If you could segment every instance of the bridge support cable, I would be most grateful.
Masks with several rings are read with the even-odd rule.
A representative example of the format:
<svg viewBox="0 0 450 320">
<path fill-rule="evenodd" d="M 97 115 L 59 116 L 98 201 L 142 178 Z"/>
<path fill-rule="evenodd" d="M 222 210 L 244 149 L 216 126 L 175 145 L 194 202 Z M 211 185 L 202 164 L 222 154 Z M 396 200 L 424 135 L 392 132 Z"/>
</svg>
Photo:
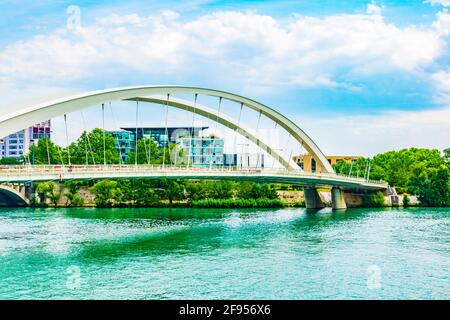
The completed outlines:
<svg viewBox="0 0 450 320">
<path fill-rule="evenodd" d="M 86 163 L 88 166 L 88 155 L 90 150 L 92 160 L 94 165 L 96 164 L 94 155 L 92 147 L 87 129 L 84 113 L 80 110 L 81 115 L 84 129 L 85 131 L 86 140 L 85 143 L 87 146 L 85 149 L 86 153 Z M 89 149 L 89 151 L 88 152 L 88 147 Z"/>
<path fill-rule="evenodd" d="M 46 144 L 46 148 L 48 161 L 48 165 L 51 165 L 50 153 L 49 151 L 48 138 L 45 138 Z"/>
<path fill-rule="evenodd" d="M 218 128 L 220 113 L 222 101 L 222 97 L 219 97 L 219 100 L 217 114 L 215 124 L 215 132 L 213 136 L 211 136 L 210 145 L 210 162 L 209 167 L 211 171 L 213 163 L 214 145 L 214 139 L 218 137 L 217 132 L 218 132 Z"/>
<path fill-rule="evenodd" d="M 195 155 L 193 157 L 192 152 L 193 147 L 192 145 L 193 137 L 195 134 L 195 121 L 197 105 L 198 94 L 196 92 L 194 95 L 194 105 L 192 117 L 192 127 L 190 133 L 189 145 L 188 158 L 186 166 L 187 170 L 189 168 L 189 164 L 192 157 L 192 162 L 191 167 L 195 166 L 194 165 L 194 161 Z"/>
<path fill-rule="evenodd" d="M 147 164 L 150 165 L 151 163 L 151 143 L 150 141 L 150 145 L 147 149 L 147 143 L 145 137 L 143 137 L 144 149 L 146 157 Z M 141 128 L 142 132 L 144 132 L 144 129 L 142 125 Z"/>
<path fill-rule="evenodd" d="M 150 164 L 149 155 L 148 151 L 147 146 L 146 140 L 144 134 L 144 129 L 143 125 L 139 126 L 139 123 L 143 123 L 139 121 L 140 117 L 139 99 L 137 99 L 136 102 L 136 113 L 137 111 L 136 118 L 136 128 L 137 128 L 141 129 L 142 135 L 142 139 L 144 146 L 145 157 L 147 164 Z M 136 154 L 137 156 L 137 151 Z"/>
<path fill-rule="evenodd" d="M 169 147 L 169 144 L 170 140 L 168 136 L 168 122 L 169 104 L 170 94 L 167 94 L 166 110 L 165 115 L 165 138 L 167 138 L 167 141 L 164 141 L 163 158 L 163 162 L 162 167 L 165 168 L 166 156 L 166 147 Z"/>
<path fill-rule="evenodd" d="M 289 165 L 290 164 L 292 160 L 293 153 L 293 149 L 291 146 L 290 153 L 288 160 Z"/>
<path fill-rule="evenodd" d="M 105 123 L 105 109 L 104 102 L 101 106 L 102 112 L 102 120 L 103 138 L 103 152 L 104 164 L 106 167 L 106 140 Z"/>
<path fill-rule="evenodd" d="M 259 142 L 257 142 L 257 150 L 258 150 L 257 154 L 257 158 L 256 165 L 255 169 L 257 169 L 259 165 L 260 161 L 261 153 L 261 149 L 259 145 Z M 259 130 L 260 122 L 262 113 L 260 110 L 258 117 L 258 119 L 256 129 L 256 136 L 259 136 Z"/>
<path fill-rule="evenodd" d="M 241 118 L 244 104 L 241 101 L 240 105 L 240 109 L 237 122 L 237 126 L 235 130 L 234 136 L 234 140 L 233 149 L 236 153 L 236 157 L 237 155 L 237 131 L 240 125 Z M 236 169 L 237 167 L 237 158 L 236 160 Z"/>
<path fill-rule="evenodd" d="M 117 141 L 117 145 L 119 152 L 119 163 L 121 164 L 123 163 L 122 154 L 122 150 L 119 139 L 118 138 L 116 133 L 115 138 L 116 143 Z M 111 102 L 109 102 L 109 106 L 113 122 L 113 127 L 114 125 L 115 130 L 119 130 L 115 117 L 112 106 Z"/>
<path fill-rule="evenodd" d="M 351 164 L 350 169 L 348 175 L 348 177 L 350 177 L 352 172 L 353 166 L 353 160 L 351 160 Z"/>
<path fill-rule="evenodd" d="M 25 163 L 26 165 L 31 167 L 32 165 L 31 159 L 30 158 L 29 153 L 30 152 L 26 153 L 24 157 Z M 34 149 L 34 146 L 33 147 Z"/>
<path fill-rule="evenodd" d="M 135 166 L 139 165 L 138 164 L 138 117 L 139 105 L 138 101 L 136 101 L 135 116 L 135 126 L 136 124 L 135 131 Z"/>
<path fill-rule="evenodd" d="M 290 141 L 292 136 L 290 132 L 286 141 L 286 145 L 284 150 L 286 150 L 287 152 L 289 145 Z M 289 165 L 290 162 L 290 158 L 287 159 Z"/>
<path fill-rule="evenodd" d="M 366 158 L 365 162 L 365 166 L 364 169 L 363 178 L 366 179 L 367 169 L 368 161 Z"/>
<path fill-rule="evenodd" d="M 70 149 L 69 140 L 68 131 L 67 118 L 67 114 L 64 114 L 65 131 L 66 139 L 67 152 L 68 158 L 68 165 L 71 166 L 71 158 Z"/>
<path fill-rule="evenodd" d="M 64 162 L 60 146 L 56 145 L 55 144 L 55 148 L 57 148 L 61 163 L 61 164 L 64 168 Z"/>
<path fill-rule="evenodd" d="M 273 159 L 271 169 L 273 169 L 275 164 L 275 160 L 276 161 L 274 156 L 272 156 Z M 277 128 L 278 124 L 278 122 L 275 122 L 274 132 Z M 278 151 L 282 151 L 282 149 L 278 149 L 280 150 L 276 150 Z"/>
</svg>

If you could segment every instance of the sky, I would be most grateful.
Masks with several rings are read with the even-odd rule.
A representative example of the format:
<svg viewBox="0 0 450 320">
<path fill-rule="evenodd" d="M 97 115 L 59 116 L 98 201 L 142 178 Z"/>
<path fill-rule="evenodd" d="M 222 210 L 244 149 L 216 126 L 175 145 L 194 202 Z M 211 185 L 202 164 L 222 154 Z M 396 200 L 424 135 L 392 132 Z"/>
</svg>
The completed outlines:
<svg viewBox="0 0 450 320">
<path fill-rule="evenodd" d="M 4 114 L 36 103 L 73 93 L 115 87 L 151 84 L 174 84 L 215 88 L 246 96 L 270 106 L 291 118 L 312 137 L 326 154 L 354 154 L 371 156 L 377 153 L 409 147 L 450 148 L 450 70 L 449 66 L 450 0 L 398 0 L 372 1 L 368 0 L 226 1 L 189 0 L 185 1 L 123 1 L 5 0 L 0 3 L 0 113 Z M 116 118 L 124 119 L 131 113 L 125 108 L 118 108 Z M 55 133 L 62 132 L 61 121 L 55 120 Z M 181 124 L 186 117 L 179 114 L 173 118 Z M 77 120 L 73 127 L 82 130 L 81 123 Z M 93 117 L 99 113 L 87 113 Z"/>
</svg>

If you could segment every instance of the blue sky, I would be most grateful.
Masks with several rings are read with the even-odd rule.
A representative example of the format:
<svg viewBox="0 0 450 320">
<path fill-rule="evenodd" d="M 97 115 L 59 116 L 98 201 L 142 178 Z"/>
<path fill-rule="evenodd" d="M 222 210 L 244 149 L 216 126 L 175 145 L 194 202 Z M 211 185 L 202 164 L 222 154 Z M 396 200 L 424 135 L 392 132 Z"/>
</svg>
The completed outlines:
<svg viewBox="0 0 450 320">
<path fill-rule="evenodd" d="M 329 154 L 339 152 L 368 154 L 412 145 L 442 148 L 448 146 L 447 139 L 441 138 L 449 133 L 449 124 L 441 119 L 449 117 L 450 85 L 449 54 L 450 15 L 447 11 L 450 0 L 409 1 L 405 0 L 285 1 L 136 1 L 41 1 L 8 0 L 0 2 L 0 92 L 4 98 L 0 102 L 0 111 L 9 112 L 12 105 L 28 103 L 65 93 L 111 87 L 147 84 L 185 84 L 223 89 L 248 96 L 272 106 L 300 122 Z M 81 9 L 80 29 L 72 30 L 66 28 L 70 15 L 66 11 L 71 4 Z M 378 142 L 380 121 L 390 122 L 393 117 L 399 120 L 380 132 L 392 137 Z M 322 132 L 330 119 L 336 122 L 332 140 Z M 340 141 L 352 142 L 350 146 L 335 146 Z"/>
</svg>

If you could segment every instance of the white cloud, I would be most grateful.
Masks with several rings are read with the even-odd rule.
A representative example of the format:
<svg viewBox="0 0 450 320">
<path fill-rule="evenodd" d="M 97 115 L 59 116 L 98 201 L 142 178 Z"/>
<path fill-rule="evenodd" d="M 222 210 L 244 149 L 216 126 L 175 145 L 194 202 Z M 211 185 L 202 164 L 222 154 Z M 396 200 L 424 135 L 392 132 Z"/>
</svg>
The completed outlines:
<svg viewBox="0 0 450 320">
<path fill-rule="evenodd" d="M 432 75 L 432 78 L 435 82 L 437 86 L 441 91 L 450 93 L 450 70 L 446 72 L 442 70 L 437 72 Z"/>
<path fill-rule="evenodd" d="M 374 1 L 371 2 L 371 3 L 367 5 L 367 11 L 366 9 L 367 14 L 371 14 L 380 15 L 382 11 L 382 7 L 376 5 Z"/>
<path fill-rule="evenodd" d="M 339 116 L 326 119 L 313 117 L 296 117 L 297 123 L 306 130 L 311 137 L 315 140 L 326 154 L 348 155 L 352 154 L 369 156 L 390 150 L 413 147 L 436 148 L 440 150 L 450 147 L 449 137 L 450 133 L 450 107 L 440 109 L 421 111 L 402 111 L 388 112 L 377 115 L 359 116 Z"/>
<path fill-rule="evenodd" d="M 431 80 L 435 87 L 435 92 L 434 99 L 439 103 L 449 105 L 450 103 L 450 69 L 446 70 L 448 71 L 442 70 L 438 71 L 434 73 L 430 76 Z"/>
<path fill-rule="evenodd" d="M 11 103 L 23 97 L 28 98 L 69 91 L 66 87 L 81 86 L 86 82 L 108 87 L 108 79 L 123 79 L 125 83 L 134 81 L 135 73 L 153 78 L 167 76 L 176 80 L 190 78 L 193 74 L 203 79 L 220 81 L 222 87 L 239 86 L 241 91 L 260 90 L 265 93 L 287 86 L 300 87 L 331 87 L 355 91 L 359 90 L 357 78 L 394 72 L 421 75 L 426 67 L 430 66 L 446 51 L 446 38 L 450 32 L 450 15 L 444 11 L 440 12 L 432 25 L 399 27 L 383 20 L 381 7 L 372 3 L 367 6 L 367 14 L 348 14 L 328 16 L 322 18 L 296 15 L 287 20 L 280 20 L 253 12 L 215 12 L 184 22 L 176 12 L 168 11 L 150 17 L 138 15 L 110 15 L 74 31 L 63 29 L 11 44 L 0 51 L 0 93 L 2 97 L 0 112 L 9 112 Z M 318 143 L 327 153 L 370 154 L 400 147 L 427 146 L 446 147 L 450 130 L 450 108 L 437 110 L 416 112 L 393 112 L 375 116 L 334 117 L 331 121 L 320 118 L 298 118 L 298 122 Z M 440 70 L 430 76 L 440 96 L 445 98 L 450 92 L 450 70 Z"/>
<path fill-rule="evenodd" d="M 357 84 L 339 82 L 336 78 L 338 72 L 361 76 L 395 71 L 414 72 L 429 65 L 442 54 L 445 44 L 439 33 L 448 28 L 447 15 L 442 14 L 433 26 L 423 27 L 410 26 L 402 28 L 385 21 L 381 15 L 381 8 L 372 3 L 368 5 L 367 14 L 352 14 L 328 16 L 323 18 L 296 15 L 288 20 L 278 20 L 270 16 L 249 12 L 215 12 L 187 21 L 181 21 L 178 13 L 167 11 L 152 17 L 113 14 L 74 31 L 62 29 L 24 41 L 13 43 L 0 52 L 0 82 L 17 82 L 28 81 L 49 84 L 71 83 L 93 79 L 102 79 L 99 75 L 106 73 L 110 77 L 122 77 L 126 69 L 131 79 L 134 72 L 151 75 L 169 75 L 179 77 L 188 74 L 197 74 L 206 78 L 220 78 L 224 82 L 234 83 L 238 77 L 245 87 L 264 86 L 274 88 L 285 85 L 308 87 L 336 87 L 355 89 Z"/>
<path fill-rule="evenodd" d="M 445 7 L 446 7 L 450 6 L 450 0 L 428 0 L 424 1 L 424 3 L 428 3 L 432 5 L 441 5 Z"/>
</svg>

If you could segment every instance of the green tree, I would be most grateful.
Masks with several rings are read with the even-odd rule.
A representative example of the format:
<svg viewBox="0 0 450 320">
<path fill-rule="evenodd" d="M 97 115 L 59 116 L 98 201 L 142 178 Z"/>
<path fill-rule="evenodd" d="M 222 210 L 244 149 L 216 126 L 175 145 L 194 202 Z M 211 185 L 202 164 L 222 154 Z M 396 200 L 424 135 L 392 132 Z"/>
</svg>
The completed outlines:
<svg viewBox="0 0 450 320">
<path fill-rule="evenodd" d="M 163 190 L 163 196 L 170 202 L 168 203 L 173 203 L 174 200 L 184 200 L 185 198 L 184 189 L 184 185 L 176 181 L 165 179 L 161 180 L 160 179 L 159 187 Z"/>
<path fill-rule="evenodd" d="M 21 165 L 22 163 L 21 161 L 15 158 L 10 157 L 0 158 L 0 165 Z"/>
<path fill-rule="evenodd" d="M 51 181 L 49 182 L 48 183 L 48 196 L 49 200 L 53 203 L 54 206 L 57 206 L 59 201 L 61 197 L 61 194 L 58 187 L 56 183 L 52 181 Z"/>
<path fill-rule="evenodd" d="M 450 205 L 450 192 L 449 167 L 442 165 L 438 168 L 418 168 L 413 172 L 415 173 L 411 179 L 410 185 L 408 191 L 417 195 L 421 204 L 425 206 L 434 206 L 441 207 Z"/>
<path fill-rule="evenodd" d="M 425 168 L 436 168 L 445 163 L 439 151 L 435 149 L 427 149 L 411 148 L 398 151 L 392 151 L 381 154 L 375 156 L 371 162 L 371 172 L 370 177 L 376 180 L 381 179 L 387 181 L 392 186 L 406 188 L 413 175 L 414 168 L 418 166 Z"/>
<path fill-rule="evenodd" d="M 66 199 L 66 206 L 74 206 L 76 207 L 83 206 L 84 202 L 84 201 L 83 197 L 79 194 L 80 185 L 78 182 L 74 181 L 69 181 L 64 184 L 64 187 L 68 189 L 65 195 Z"/>
<path fill-rule="evenodd" d="M 190 202 L 195 201 L 207 199 L 226 199 L 233 198 L 236 191 L 237 184 L 233 182 L 227 181 L 200 181 L 198 182 L 194 181 L 190 181 L 186 183 L 185 189 L 187 197 Z"/>
<path fill-rule="evenodd" d="M 61 147 L 57 145 L 48 138 L 39 139 L 38 143 L 30 147 L 29 154 L 30 161 L 37 165 L 59 164 L 63 164 L 65 160 L 65 151 Z"/>
<path fill-rule="evenodd" d="M 444 156 L 445 160 L 447 163 L 450 162 L 450 148 L 445 148 L 443 152 L 444 152 Z"/>
<path fill-rule="evenodd" d="M 83 132 L 78 140 L 70 145 L 68 149 L 63 151 L 67 155 L 70 149 L 71 163 L 74 164 L 103 164 L 106 158 L 106 164 L 118 164 L 120 161 L 119 152 L 115 146 L 114 136 L 105 133 L 102 129 L 97 128 L 90 132 Z"/>
<path fill-rule="evenodd" d="M 98 182 L 89 189 L 94 193 L 95 197 L 95 202 L 98 207 L 110 207 L 116 202 L 121 203 L 122 194 L 121 190 L 117 188 L 117 181 L 104 180 Z"/>
<path fill-rule="evenodd" d="M 236 197 L 244 199 L 256 199 L 260 198 L 275 199 L 279 197 L 275 189 L 270 186 L 266 184 L 262 185 L 250 182 L 243 182 L 239 184 Z"/>
<path fill-rule="evenodd" d="M 46 203 L 47 199 L 48 188 L 48 184 L 45 182 L 41 182 L 43 183 L 38 183 L 36 186 L 36 192 L 39 198 L 39 202 L 43 204 Z"/>
<path fill-rule="evenodd" d="M 48 198 L 55 206 L 58 204 L 61 194 L 58 187 L 56 183 L 52 181 L 48 181 L 50 182 L 46 182 L 38 183 L 36 187 L 36 191 L 40 200 L 40 203 L 45 204 L 47 201 Z"/>
<path fill-rule="evenodd" d="M 161 154 L 162 150 L 158 148 L 154 140 L 150 138 L 145 138 L 138 140 L 137 147 L 137 164 L 162 164 L 162 156 Z M 136 164 L 136 152 L 132 150 L 128 155 L 127 164 Z"/>
<path fill-rule="evenodd" d="M 122 204 L 133 205 L 142 207 L 149 206 L 156 206 L 160 201 L 160 194 L 155 191 L 155 185 L 157 185 L 158 181 L 147 179 L 124 179 L 118 181 L 117 188 L 122 190 Z"/>
</svg>

